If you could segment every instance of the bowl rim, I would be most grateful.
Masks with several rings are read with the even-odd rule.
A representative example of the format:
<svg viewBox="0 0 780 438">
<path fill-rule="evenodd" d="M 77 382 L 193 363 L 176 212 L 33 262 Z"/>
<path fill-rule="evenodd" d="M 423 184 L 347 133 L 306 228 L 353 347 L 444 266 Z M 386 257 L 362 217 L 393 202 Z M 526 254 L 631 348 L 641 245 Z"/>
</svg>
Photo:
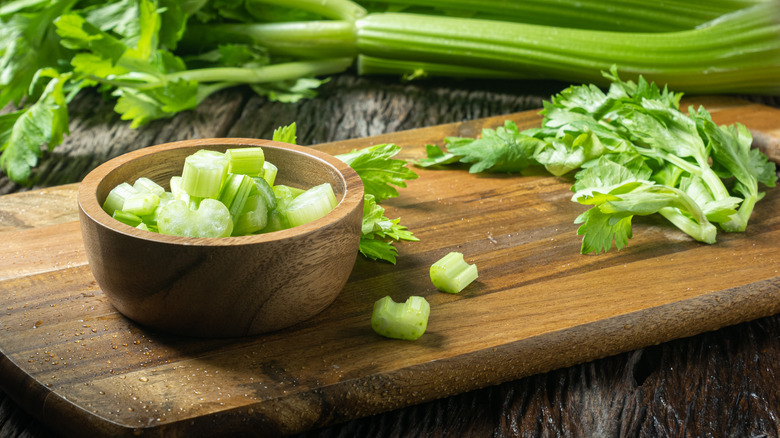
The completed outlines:
<svg viewBox="0 0 780 438">
<path fill-rule="evenodd" d="M 362 181 L 355 170 L 334 156 L 310 147 L 294 145 L 276 141 L 251 138 L 216 138 L 209 138 L 182 140 L 145 147 L 118 156 L 103 163 L 88 173 L 79 184 L 77 199 L 80 212 L 100 227 L 125 235 L 144 240 L 167 244 L 194 246 L 210 246 L 219 247 L 254 244 L 281 240 L 305 235 L 343 220 L 358 208 L 362 209 L 364 194 L 364 187 Z M 314 158 L 332 167 L 344 181 L 345 189 L 343 196 L 334 209 L 323 217 L 299 226 L 269 233 L 240 236 L 201 238 L 169 235 L 138 229 L 118 221 L 105 212 L 98 201 L 97 192 L 99 185 L 103 178 L 114 170 L 129 162 L 161 152 L 175 149 L 199 147 L 206 149 L 210 146 L 245 147 L 260 146 L 287 150 Z"/>
</svg>

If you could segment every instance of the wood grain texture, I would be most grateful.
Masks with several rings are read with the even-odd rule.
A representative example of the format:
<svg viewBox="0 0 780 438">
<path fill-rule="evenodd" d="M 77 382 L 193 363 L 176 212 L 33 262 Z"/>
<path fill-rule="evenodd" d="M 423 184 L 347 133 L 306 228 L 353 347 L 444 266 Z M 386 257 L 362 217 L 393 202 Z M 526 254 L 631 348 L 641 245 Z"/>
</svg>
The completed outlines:
<svg viewBox="0 0 780 438">
<path fill-rule="evenodd" d="M 418 170 L 422 177 L 412 182 L 400 198 L 388 202 L 390 216 L 401 216 L 423 241 L 398 245 L 402 253 L 397 267 L 360 260 L 342 296 L 320 316 L 293 329 L 255 339 L 220 342 L 161 336 L 130 324 L 110 307 L 83 265 L 13 275 L 2 283 L 10 307 L 1 320 L 4 387 L 29 409 L 61 427 L 79 414 L 69 403 L 79 404 L 116 423 L 95 422 L 78 426 L 104 432 L 120 432 L 122 422 L 153 427 L 145 432 L 175 434 L 196 425 L 199 433 L 236 432 L 250 426 L 254 432 L 289 433 L 411 405 L 417 406 L 313 433 L 382 436 L 386 430 L 460 436 L 502 435 L 513 430 L 566 436 L 624 430 L 696 432 L 771 429 L 771 417 L 753 416 L 756 425 L 693 424 L 686 398 L 648 408 L 648 402 L 689 383 L 675 370 L 664 371 L 663 364 L 685 355 L 691 366 L 714 357 L 739 361 L 742 345 L 728 344 L 720 351 L 676 349 L 672 343 L 598 360 L 603 357 L 778 312 L 777 247 L 780 231 L 777 216 L 780 199 L 774 190 L 760 203 L 746 235 L 726 235 L 715 247 L 693 243 L 658 220 L 640 221 L 628 249 L 595 257 L 580 256 L 572 220 L 579 207 L 569 201 L 568 180 L 546 177 L 469 176 L 461 171 Z M 415 344 L 381 340 L 369 331 L 367 321 L 372 301 L 388 293 L 398 299 L 415 291 L 428 297 L 433 310 L 428 333 Z M 478 284 L 456 296 L 437 293 L 425 280 L 425 270 L 437 257 L 456 247 L 481 268 Z M 496 124 L 500 118 L 370 139 L 370 143 L 393 141 L 406 147 L 405 157 L 419 157 L 422 143 Z M 775 400 L 762 388 L 743 394 L 745 408 Z M 732 102 L 712 114 L 721 124 L 735 116 L 744 105 Z M 778 122 L 777 111 L 762 107 L 746 124 Z M 767 348 L 776 345 L 751 324 L 753 344 Z M 699 411 L 727 410 L 706 393 Z M 358 140 L 320 146 L 333 153 L 356 147 Z M 528 375 L 592 360 L 589 364 L 501 384 Z M 514 116 L 523 127 L 539 122 L 534 112 Z M 431 399 L 498 384 L 495 388 L 437 401 Z M 643 395 L 641 388 L 652 380 L 664 384 Z M 13 234 L 13 240 L 23 243 L 32 229 Z M 778 362 L 764 362 L 771 378 Z M 459 415 L 459 411 L 472 409 L 485 415 Z M 670 424 L 655 425 L 656 418 L 669 418 Z M 701 391 L 712 391 L 704 380 Z M 598 395 L 598 388 L 615 392 Z M 685 392 L 696 399 L 696 390 Z"/>
</svg>

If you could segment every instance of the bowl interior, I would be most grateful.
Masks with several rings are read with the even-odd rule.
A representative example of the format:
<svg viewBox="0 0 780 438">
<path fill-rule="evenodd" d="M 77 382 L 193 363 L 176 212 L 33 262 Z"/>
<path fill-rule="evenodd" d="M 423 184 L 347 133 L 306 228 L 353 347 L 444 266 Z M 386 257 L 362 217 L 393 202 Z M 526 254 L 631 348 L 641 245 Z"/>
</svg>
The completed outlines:
<svg viewBox="0 0 780 438">
<path fill-rule="evenodd" d="M 223 152 L 229 148 L 254 146 L 256 145 L 216 144 L 186 146 L 167 149 L 144 155 L 122 164 L 107 173 L 98 185 L 96 194 L 98 202 L 102 205 L 111 189 L 122 182 L 133 183 L 138 177 L 147 177 L 169 190 L 171 177 L 181 175 L 186 157 L 201 149 L 207 149 Z M 337 198 L 341 200 L 346 189 L 346 180 L 333 165 L 316 156 L 283 146 L 270 144 L 262 144 L 266 160 L 279 167 L 276 184 L 283 184 L 305 189 L 324 182 L 331 183 Z"/>
<path fill-rule="evenodd" d="M 133 183 L 138 177 L 147 177 L 169 190 L 171 177 L 181 175 L 186 157 L 201 149 L 207 149 L 223 152 L 230 148 L 258 146 L 263 148 L 266 160 L 274 164 L 279 170 L 274 184 L 282 184 L 304 189 L 326 182 L 330 183 L 339 202 L 343 200 L 348 189 L 343 166 L 349 167 L 333 157 L 311 149 L 275 142 L 261 140 L 215 139 L 209 142 L 187 141 L 145 148 L 107 162 L 104 169 L 99 168 L 84 180 L 83 186 L 95 185 L 94 197 L 83 202 L 82 208 L 96 220 L 113 228 L 132 228 L 113 220 L 101 207 L 111 189 L 123 182 Z M 157 235 L 157 238 L 165 239 L 173 236 Z"/>
</svg>

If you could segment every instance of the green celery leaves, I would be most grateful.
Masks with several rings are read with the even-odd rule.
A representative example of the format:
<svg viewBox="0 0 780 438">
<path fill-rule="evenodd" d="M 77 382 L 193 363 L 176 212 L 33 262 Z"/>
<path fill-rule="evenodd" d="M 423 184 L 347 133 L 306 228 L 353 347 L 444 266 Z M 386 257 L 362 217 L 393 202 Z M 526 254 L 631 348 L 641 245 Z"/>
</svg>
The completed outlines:
<svg viewBox="0 0 780 438">
<path fill-rule="evenodd" d="M 363 182 L 365 191 L 362 230 L 359 250 L 365 257 L 375 260 L 384 260 L 392 263 L 396 262 L 397 249 L 392 246 L 392 241 L 415 241 L 419 240 L 405 227 L 400 224 L 400 218 L 390 219 L 385 216 L 385 209 L 378 204 L 387 199 L 399 196 L 397 189 L 393 185 L 406 188 L 406 181 L 416 179 L 418 176 L 412 169 L 408 168 L 406 160 L 394 158 L 402 149 L 394 144 L 379 144 L 335 156 L 348 164 L 357 172 Z"/>
<path fill-rule="evenodd" d="M 573 86 L 552 97 L 541 112 L 544 117 L 541 127 L 520 131 L 510 122 L 494 130 L 485 129 L 479 139 L 445 138 L 446 150 L 434 145 L 426 146 L 428 157 L 417 162 L 421 167 L 437 167 L 457 162 L 472 163 L 471 172 L 491 171 L 518 172 L 529 166 L 542 164 L 552 175 L 561 176 L 576 170 L 572 201 L 591 207 L 574 220 L 582 237 L 582 254 L 606 252 L 613 246 L 622 249 L 632 236 L 631 221 L 637 215 L 659 214 L 695 240 L 711 244 L 716 241 L 717 227 L 728 232 L 744 231 L 756 203 L 762 196 L 757 187 L 760 183 L 772 188 L 777 181 L 776 168 L 759 150 L 751 148 L 752 136 L 743 125 L 717 126 L 704 108 L 690 108 L 687 114 L 679 110 L 681 94 L 662 89 L 640 76 L 637 82 L 621 81 L 614 66 L 609 73 L 603 74 L 612 81 L 607 93 L 592 85 Z"/>
<path fill-rule="evenodd" d="M 41 146 L 46 145 L 50 150 L 61 143 L 64 135 L 68 132 L 68 115 L 64 90 L 64 84 L 70 74 L 60 75 L 52 69 L 44 69 L 39 71 L 32 83 L 48 79 L 45 87 L 37 102 L 26 108 L 0 116 L 0 165 L 7 173 L 10 179 L 17 181 L 27 181 L 30 176 L 31 168 L 35 166 L 45 150 Z"/>
</svg>

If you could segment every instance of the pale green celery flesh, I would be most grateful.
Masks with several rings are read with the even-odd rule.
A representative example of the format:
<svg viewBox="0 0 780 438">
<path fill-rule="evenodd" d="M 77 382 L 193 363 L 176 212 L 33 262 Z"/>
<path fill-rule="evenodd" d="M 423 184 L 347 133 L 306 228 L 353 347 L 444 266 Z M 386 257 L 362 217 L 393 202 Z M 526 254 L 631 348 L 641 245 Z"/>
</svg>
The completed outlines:
<svg viewBox="0 0 780 438">
<path fill-rule="evenodd" d="M 112 217 L 117 220 L 129 226 L 136 227 L 143 222 L 141 217 L 137 215 L 120 210 L 115 210 Z"/>
<path fill-rule="evenodd" d="M 186 158 L 181 178 L 181 189 L 190 196 L 202 198 L 216 198 L 219 196 L 221 187 L 223 182 L 226 177 L 229 163 L 227 158 L 224 154 L 214 151 L 204 150 L 200 150 Z"/>
<path fill-rule="evenodd" d="M 386 296 L 375 302 L 371 318 L 372 329 L 379 335 L 390 338 L 406 340 L 415 340 L 422 336 L 427 328 L 430 311 L 430 304 L 421 296 L 411 296 L 405 302 L 399 303 L 394 302 L 391 297 Z"/>
<path fill-rule="evenodd" d="M 277 198 L 274 192 L 272 185 L 267 182 L 264 176 L 262 177 L 254 177 L 253 179 L 255 183 L 255 189 L 257 193 L 261 198 L 265 204 L 268 210 L 273 210 L 277 208 Z"/>
<path fill-rule="evenodd" d="M 225 154 L 229 161 L 228 173 L 243 174 L 251 176 L 260 175 L 263 170 L 263 166 L 265 161 L 263 149 L 259 147 L 248 147 L 244 148 L 234 148 L 226 150 Z"/>
<path fill-rule="evenodd" d="M 780 93 L 780 7 L 768 3 L 734 13 L 696 29 L 674 32 L 640 33 L 597 31 L 482 20 L 394 13 L 372 14 L 358 21 L 358 50 L 363 55 L 384 58 L 459 65 L 521 73 L 530 77 L 586 82 L 607 85 L 609 81 L 600 74 L 616 64 L 624 76 L 642 74 L 649 81 L 667 85 L 672 89 L 687 92 L 752 91 L 760 89 L 765 93 Z"/>
<path fill-rule="evenodd" d="M 159 197 L 165 192 L 164 188 L 150 179 L 146 177 L 140 177 L 134 182 L 133 186 L 136 190 L 141 191 L 149 192 L 154 194 Z"/>
<path fill-rule="evenodd" d="M 337 201 L 331 185 L 328 183 L 324 183 L 307 190 L 293 199 L 286 207 L 283 212 L 291 227 L 299 226 L 311 222 L 324 216 L 336 207 Z"/>
<path fill-rule="evenodd" d="M 458 293 L 478 278 L 478 273 L 476 265 L 470 265 L 464 261 L 463 253 L 455 252 L 450 252 L 431 266 L 430 271 L 430 277 L 432 282 L 436 288 L 443 292 L 452 293 Z"/>
<path fill-rule="evenodd" d="M 712 244 L 716 243 L 717 229 L 711 222 L 698 223 L 675 208 L 666 207 L 659 210 L 658 212 L 678 228 L 696 240 L 705 243 Z"/>
<path fill-rule="evenodd" d="M 191 209 L 184 201 L 178 200 L 171 201 L 162 208 L 159 214 L 157 223 L 159 232 L 165 234 L 192 237 L 226 237 L 231 235 L 233 227 L 233 222 L 229 211 L 225 205 L 214 199 L 203 199 L 196 210 Z"/>
<path fill-rule="evenodd" d="M 235 221 L 243 210 L 250 191 L 256 186 L 254 181 L 250 176 L 243 174 L 229 174 L 223 186 L 220 194 L 218 200 L 224 204 L 230 212 L 231 216 Z"/>
<path fill-rule="evenodd" d="M 272 189 L 275 196 L 277 200 L 277 209 L 281 210 L 285 210 L 295 197 L 303 193 L 305 190 L 290 186 L 284 185 L 278 184 L 280 185 L 274 185 Z"/>
<path fill-rule="evenodd" d="M 268 215 L 268 220 L 267 225 L 259 232 L 264 233 L 278 231 L 290 228 L 290 226 L 284 214 L 279 210 L 271 210 Z"/>
<path fill-rule="evenodd" d="M 113 215 L 115 211 L 122 210 L 126 199 L 138 192 L 133 186 L 125 182 L 119 184 L 110 191 L 105 200 L 102 207 L 109 215 Z"/>
<path fill-rule="evenodd" d="M 259 195 L 255 195 L 248 198 L 241 213 L 235 223 L 232 235 L 236 236 L 252 234 L 258 232 L 267 226 L 268 222 L 268 215 L 269 211 L 264 202 Z"/>
<path fill-rule="evenodd" d="M 273 164 L 267 161 L 265 161 L 263 168 L 263 172 L 262 176 L 264 180 L 269 184 L 267 185 L 273 186 L 278 172 L 278 168 Z"/>
<path fill-rule="evenodd" d="M 153 214 L 160 202 L 160 197 L 150 192 L 141 192 L 131 196 L 125 200 L 122 211 L 139 216 L 144 216 Z"/>
</svg>

